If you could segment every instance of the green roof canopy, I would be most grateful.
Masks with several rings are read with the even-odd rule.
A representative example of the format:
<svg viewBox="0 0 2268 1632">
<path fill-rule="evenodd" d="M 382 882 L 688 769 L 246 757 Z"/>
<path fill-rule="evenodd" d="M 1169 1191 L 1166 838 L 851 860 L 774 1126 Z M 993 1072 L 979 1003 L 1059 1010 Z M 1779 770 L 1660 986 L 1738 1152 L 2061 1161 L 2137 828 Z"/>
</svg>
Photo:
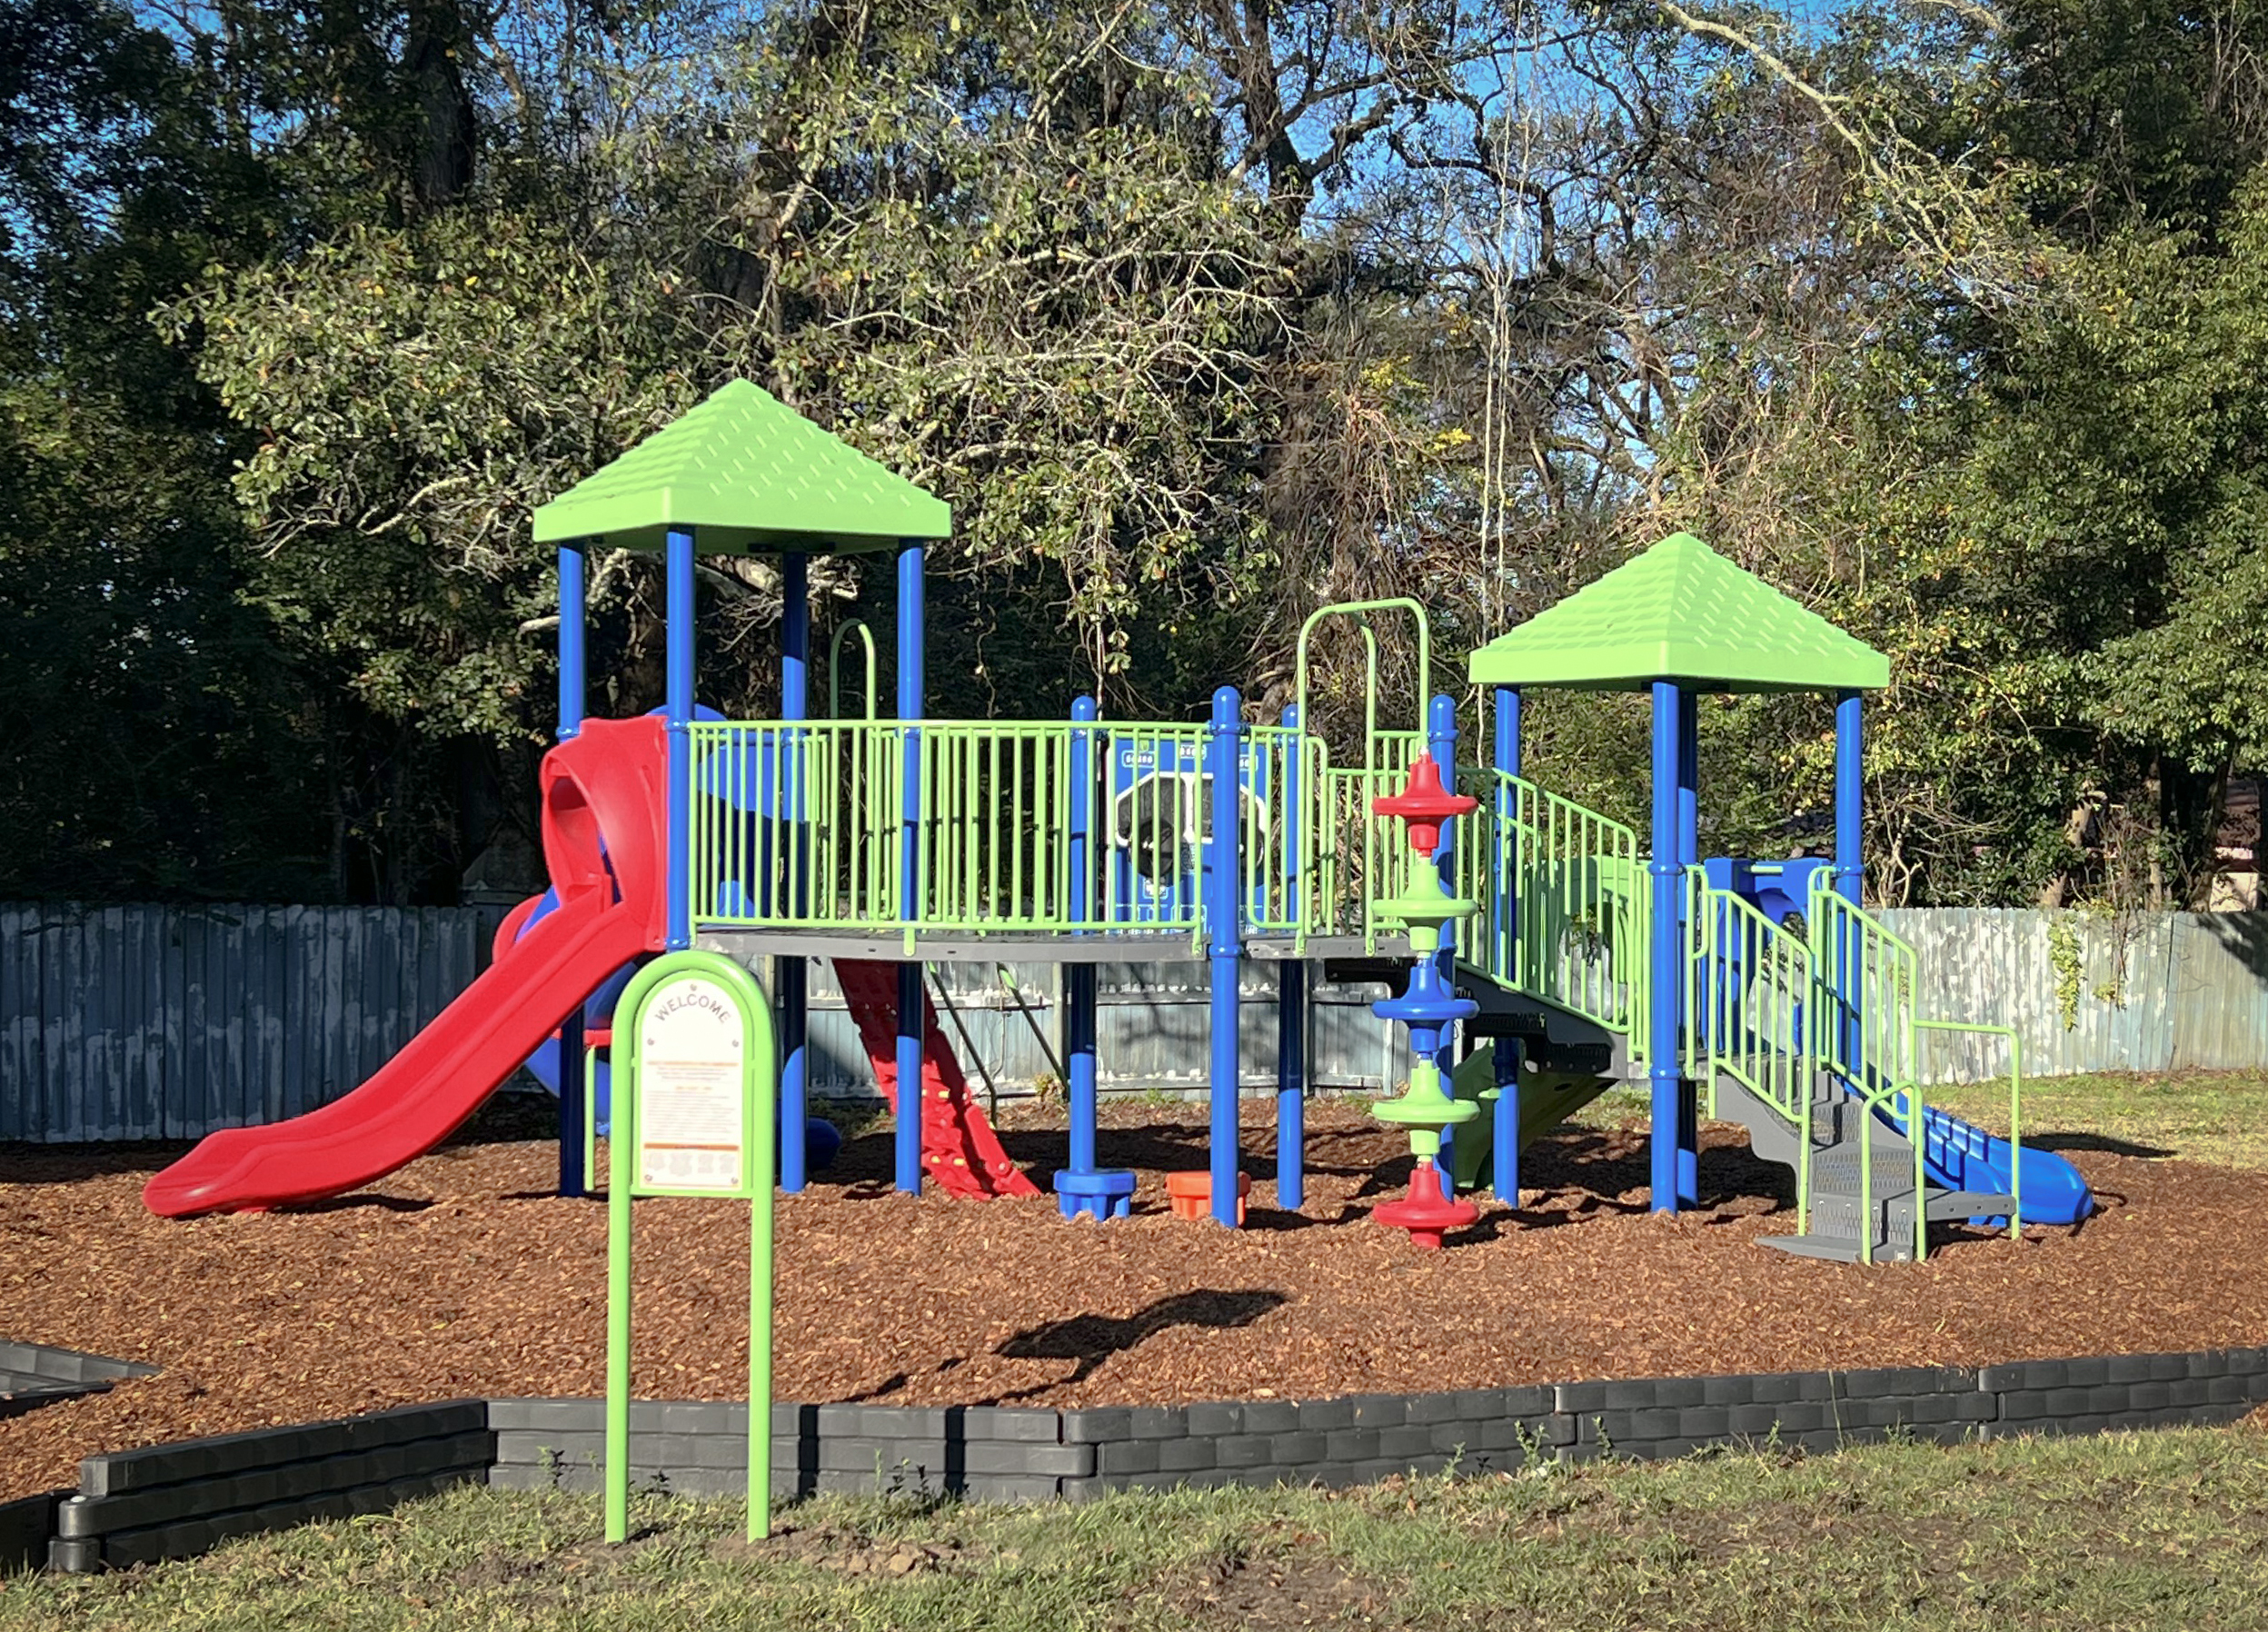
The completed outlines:
<svg viewBox="0 0 2268 1632">
<path fill-rule="evenodd" d="M 1475 684 L 1593 690 L 1637 689 L 1656 681 L 1676 681 L 1702 690 L 1727 692 L 1870 690 L 1888 684 L 1888 659 L 1716 552 L 1697 537 L 1683 532 L 1662 540 L 1632 560 L 1469 655 L 1467 674 Z"/>
<path fill-rule="evenodd" d="M 659 549 L 671 528 L 691 528 L 704 552 L 751 552 L 787 549 L 850 552 L 891 548 L 901 540 L 949 538 L 951 516 L 948 505 L 797 413 L 753 383 L 737 380 L 534 512 L 534 539 L 541 543 L 595 540 L 620 548 Z"/>
</svg>

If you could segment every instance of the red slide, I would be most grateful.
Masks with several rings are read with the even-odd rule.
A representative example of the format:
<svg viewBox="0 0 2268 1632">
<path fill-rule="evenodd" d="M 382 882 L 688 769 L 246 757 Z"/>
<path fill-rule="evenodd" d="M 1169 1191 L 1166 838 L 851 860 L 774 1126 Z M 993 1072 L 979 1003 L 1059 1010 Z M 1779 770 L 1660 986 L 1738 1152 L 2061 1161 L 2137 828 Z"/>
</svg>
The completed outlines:
<svg viewBox="0 0 2268 1632">
<path fill-rule="evenodd" d="M 559 907 L 498 955 L 492 966 L 370 1080 L 332 1104 L 278 1124 L 219 1131 L 149 1181 L 144 1204 L 161 1217 L 261 1209 L 334 1196 L 370 1183 L 431 1149 L 460 1127 L 585 998 L 626 961 L 663 946 L 666 933 L 666 762 L 662 721 L 646 718 L 586 721 L 581 734 L 549 751 L 542 765 L 542 841 Z"/>
<path fill-rule="evenodd" d="M 932 1179 L 950 1194 L 969 1199 L 1038 1195 L 1040 1190 L 1006 1154 L 991 1127 L 973 1101 L 965 1075 L 940 1029 L 925 987 L 923 1027 L 922 1137 L 924 1167 Z M 887 962 L 835 959 L 838 980 L 866 1049 L 880 1093 L 897 1110 L 897 965 Z"/>
</svg>

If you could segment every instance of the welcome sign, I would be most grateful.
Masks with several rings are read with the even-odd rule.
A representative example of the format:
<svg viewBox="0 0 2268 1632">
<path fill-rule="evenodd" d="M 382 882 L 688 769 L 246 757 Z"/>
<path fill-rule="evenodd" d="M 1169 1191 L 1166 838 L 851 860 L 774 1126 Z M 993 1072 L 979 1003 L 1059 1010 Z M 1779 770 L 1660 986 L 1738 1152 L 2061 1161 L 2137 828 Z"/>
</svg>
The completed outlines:
<svg viewBox="0 0 2268 1632">
<path fill-rule="evenodd" d="M 770 1006 L 748 969 L 718 953 L 690 950 L 665 954 L 639 971 L 618 1001 L 609 1229 L 605 1525 L 609 1541 L 624 1540 L 628 1531 L 634 1199 L 644 1197 L 745 1199 L 751 1202 L 748 1532 L 751 1539 L 768 1535 L 770 1508 L 773 1203 L 777 1152 L 772 1096 L 776 1080 L 776 1040 Z"/>
</svg>

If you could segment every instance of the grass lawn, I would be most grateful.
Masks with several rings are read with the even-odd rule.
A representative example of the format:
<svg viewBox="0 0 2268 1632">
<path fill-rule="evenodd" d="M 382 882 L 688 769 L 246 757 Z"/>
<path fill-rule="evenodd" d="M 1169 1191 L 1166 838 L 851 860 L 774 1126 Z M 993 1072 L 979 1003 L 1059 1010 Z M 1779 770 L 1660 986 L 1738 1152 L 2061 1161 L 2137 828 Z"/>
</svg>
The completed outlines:
<svg viewBox="0 0 2268 1632">
<path fill-rule="evenodd" d="M 464 1489 L 396 1513 L 236 1543 L 206 1558 L 101 1578 L 22 1577 L 0 1589 L 0 1632 L 273 1628 L 859 1628 L 952 1629 L 1422 1627 L 1427 1629 L 1907 1628 L 2238 1628 L 2268 1625 L 2268 1433 L 2243 1427 L 1961 1447 L 1885 1446 L 1815 1458 L 1732 1454 L 1662 1466 L 1544 1467 L 1520 1477 L 1424 1479 L 1335 1495 L 1279 1490 L 1125 1496 L 1081 1508 L 1007 1508 L 898 1499 L 820 1500 L 785 1510 L 782 1533 L 752 1549 L 740 1542 L 736 1505 L 641 1498 L 625 1547 L 598 1545 L 596 1498 Z"/>
<path fill-rule="evenodd" d="M 2061 1151 L 2104 1149 L 2124 1155 L 2193 1161 L 2255 1169 L 2268 1169 L 2268 1071 L 2234 1071 L 2098 1074 L 2045 1078 L 2024 1082 L 2022 1100 L 2024 1140 Z M 1944 1087 L 1925 1090 L 1927 1100 L 1994 1131 L 2005 1133 L 2008 1099 L 2004 1086 Z"/>
<path fill-rule="evenodd" d="M 2268 1170 L 2268 1070 L 2094 1074 L 2031 1079 L 2023 1085 L 2024 1139 L 2058 1151 L 2105 1150 L 2130 1156 Z M 1924 1090 L 1926 1101 L 1995 1132 L 2005 1134 L 2008 1105 L 2004 1081 L 1997 1085 L 1939 1085 Z M 1606 1093 L 1572 1120 L 1587 1126 L 1614 1127 L 1645 1120 L 1650 1112 L 1645 1089 L 1623 1086 Z"/>
</svg>

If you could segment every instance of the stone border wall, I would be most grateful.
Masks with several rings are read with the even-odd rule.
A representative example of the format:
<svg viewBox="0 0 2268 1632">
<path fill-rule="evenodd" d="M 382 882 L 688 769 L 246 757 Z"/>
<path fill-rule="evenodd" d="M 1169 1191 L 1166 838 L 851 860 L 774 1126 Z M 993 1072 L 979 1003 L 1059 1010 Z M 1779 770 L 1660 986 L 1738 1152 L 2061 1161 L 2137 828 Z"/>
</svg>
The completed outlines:
<svg viewBox="0 0 2268 1632">
<path fill-rule="evenodd" d="M 1161 1408 L 1026 1408 L 774 1405 L 774 1491 L 781 1496 L 900 1490 L 1010 1501 L 1086 1499 L 1120 1488 L 1365 1483 L 1398 1474 L 1509 1469 L 1537 1461 L 1673 1458 L 1712 1445 L 1821 1451 L 1903 1437 L 1935 1442 L 2231 1422 L 2268 1403 L 2268 1348 L 2012 1363 L 1977 1368 L 1915 1368 L 1590 1382 L 1301 1401 L 1260 1399 Z M 199 1553 L 227 1537 L 370 1511 L 472 1479 L 507 1488 L 596 1489 L 603 1448 L 603 1405 L 596 1399 L 463 1400 L 86 1458 L 78 1493 L 54 1506 L 49 1567 L 74 1572 Z M 717 1402 L 639 1402 L 632 1411 L 633 1483 L 676 1494 L 736 1496 L 745 1490 L 747 1407 Z M 40 1525 L 38 1498 L 0 1508 L 0 1569 L 9 1567 L 5 1528 Z"/>
<path fill-rule="evenodd" d="M 167 1444 L 87 1458 L 82 1462 L 79 1491 L 58 1505 L 49 1567 L 74 1573 L 198 1555 L 230 1537 L 286 1528 L 305 1522 L 384 1511 L 407 1499 L 435 1493 L 452 1484 L 482 1480 L 495 1459 L 487 1401 L 473 1399 L 392 1409 L 355 1418 Z"/>
</svg>

